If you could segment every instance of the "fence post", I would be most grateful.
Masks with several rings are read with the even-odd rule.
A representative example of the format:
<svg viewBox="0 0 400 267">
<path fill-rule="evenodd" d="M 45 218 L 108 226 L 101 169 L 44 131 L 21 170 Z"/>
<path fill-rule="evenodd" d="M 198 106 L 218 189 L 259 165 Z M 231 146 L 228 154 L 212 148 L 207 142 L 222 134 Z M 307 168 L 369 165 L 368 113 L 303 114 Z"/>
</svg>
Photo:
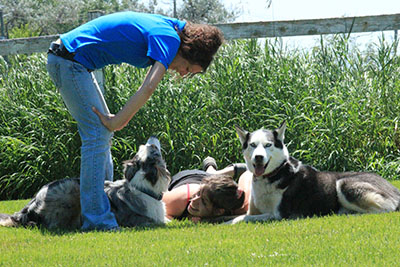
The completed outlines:
<svg viewBox="0 0 400 267">
<path fill-rule="evenodd" d="M 104 71 L 103 69 L 97 69 L 99 70 L 95 70 L 93 73 L 102 92 L 104 95 L 104 88 L 105 84 Z M 88 11 L 88 19 L 89 21 L 99 17 L 103 15 L 103 12 L 98 10 Z"/>
<path fill-rule="evenodd" d="M 3 15 L 2 6 L 0 6 L 0 40 L 2 39 L 6 39 L 5 33 L 4 30 L 4 24 Z"/>
</svg>

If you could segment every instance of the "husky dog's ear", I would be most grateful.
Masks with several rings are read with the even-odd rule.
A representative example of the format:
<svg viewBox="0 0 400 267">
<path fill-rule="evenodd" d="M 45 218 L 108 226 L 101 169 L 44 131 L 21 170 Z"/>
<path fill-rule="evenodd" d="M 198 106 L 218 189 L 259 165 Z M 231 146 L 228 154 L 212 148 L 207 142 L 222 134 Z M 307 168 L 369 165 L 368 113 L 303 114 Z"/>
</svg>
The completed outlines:
<svg viewBox="0 0 400 267">
<path fill-rule="evenodd" d="M 247 142 L 249 137 L 249 132 L 245 130 L 244 130 L 238 126 L 236 125 L 235 124 L 235 128 L 238 135 L 241 143 L 244 147 Z"/>
<path fill-rule="evenodd" d="M 284 141 L 284 136 L 286 128 L 286 121 L 283 121 L 283 122 L 279 128 L 277 129 L 276 130 L 277 134 L 277 138 L 282 142 Z"/>
</svg>

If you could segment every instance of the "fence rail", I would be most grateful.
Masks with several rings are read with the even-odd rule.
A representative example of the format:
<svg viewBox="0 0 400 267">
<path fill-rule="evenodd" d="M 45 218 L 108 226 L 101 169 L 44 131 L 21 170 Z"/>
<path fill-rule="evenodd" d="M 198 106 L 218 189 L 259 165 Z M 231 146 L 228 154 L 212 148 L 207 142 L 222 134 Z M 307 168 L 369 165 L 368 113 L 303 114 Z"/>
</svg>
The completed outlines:
<svg viewBox="0 0 400 267">
<path fill-rule="evenodd" d="M 250 22 L 242 23 L 216 24 L 223 32 L 226 39 L 253 38 L 280 37 L 332 34 L 343 33 L 355 33 L 366 32 L 387 31 L 392 30 L 397 31 L 400 27 L 400 14 L 392 14 L 388 15 L 368 16 L 335 18 L 298 20 Z M 27 54 L 39 52 L 44 52 L 48 49 L 50 42 L 58 38 L 59 35 L 46 36 L 27 38 L 10 39 L 0 40 L 0 55 L 23 54 Z"/>
<path fill-rule="evenodd" d="M 390 15 L 367 16 L 319 19 L 296 20 L 286 21 L 275 21 L 246 23 L 221 24 L 217 25 L 224 33 L 227 39 L 253 38 L 276 37 L 303 36 L 308 35 L 321 35 L 326 34 L 349 33 L 372 32 L 381 31 L 396 30 L 400 29 L 400 14 L 392 14 Z"/>
</svg>

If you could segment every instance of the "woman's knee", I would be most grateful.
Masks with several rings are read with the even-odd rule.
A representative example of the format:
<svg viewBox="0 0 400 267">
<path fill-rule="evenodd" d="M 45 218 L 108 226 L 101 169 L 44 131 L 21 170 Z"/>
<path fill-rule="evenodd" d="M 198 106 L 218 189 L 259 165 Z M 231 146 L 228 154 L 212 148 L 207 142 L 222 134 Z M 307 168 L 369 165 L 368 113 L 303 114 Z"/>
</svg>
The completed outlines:
<svg viewBox="0 0 400 267">
<path fill-rule="evenodd" d="M 93 125 L 90 127 L 80 128 L 79 131 L 81 136 L 82 142 L 82 146 L 105 147 L 110 147 L 111 145 L 111 140 L 113 136 L 113 132 L 111 132 L 105 127 L 100 123 L 99 124 Z"/>
</svg>

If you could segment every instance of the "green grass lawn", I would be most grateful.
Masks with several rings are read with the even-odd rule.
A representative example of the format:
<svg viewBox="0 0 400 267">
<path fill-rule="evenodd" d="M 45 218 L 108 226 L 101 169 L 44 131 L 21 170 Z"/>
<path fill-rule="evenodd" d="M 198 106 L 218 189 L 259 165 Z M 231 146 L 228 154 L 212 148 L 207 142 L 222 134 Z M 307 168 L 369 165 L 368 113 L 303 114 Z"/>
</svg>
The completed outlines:
<svg viewBox="0 0 400 267">
<path fill-rule="evenodd" d="M 124 228 L 122 232 L 110 233 L 92 232 L 88 233 L 72 232 L 50 232 L 38 229 L 8 228 L 0 227 L 0 266 L 151 266 L 155 265 L 166 266 L 246 266 L 250 265 L 263 266 L 269 265 L 366 266 L 392 266 L 399 265 L 398 253 L 400 249 L 400 212 L 385 214 L 376 214 L 353 216 L 332 216 L 265 223 L 255 223 L 231 225 L 214 225 L 203 223 L 195 224 L 186 221 L 182 222 L 175 221 L 164 227 L 145 229 L 132 229 Z M 11 213 L 18 210 L 26 204 L 27 200 L 0 202 L 0 213 Z M 400 188 L 400 181 L 393 181 L 394 185 Z"/>
</svg>

